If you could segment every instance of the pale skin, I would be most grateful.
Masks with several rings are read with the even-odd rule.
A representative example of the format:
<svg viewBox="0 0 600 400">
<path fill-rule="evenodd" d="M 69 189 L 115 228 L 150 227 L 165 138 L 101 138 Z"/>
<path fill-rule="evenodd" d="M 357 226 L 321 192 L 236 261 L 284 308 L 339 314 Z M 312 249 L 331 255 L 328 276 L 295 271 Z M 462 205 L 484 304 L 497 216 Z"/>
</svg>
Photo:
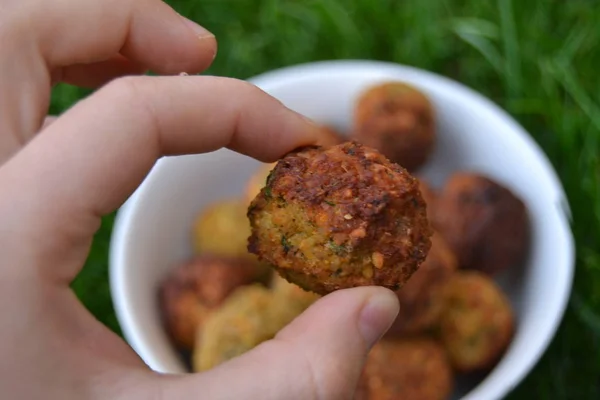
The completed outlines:
<svg viewBox="0 0 600 400">
<path fill-rule="evenodd" d="M 395 294 L 383 288 L 367 287 L 340 291 L 324 297 L 270 341 L 236 359 L 203 374 L 160 375 L 148 369 L 126 343 L 99 323 L 78 301 L 68 286 L 82 268 L 101 216 L 116 210 L 141 182 L 155 161 L 163 155 L 202 153 L 225 146 L 269 163 L 298 146 L 315 142 L 314 125 L 253 86 L 237 80 L 212 77 L 178 76 L 180 72 L 196 73 L 208 68 L 216 53 L 216 39 L 210 32 L 183 18 L 159 0 L 0 0 L 0 253 L 0 394 L 9 399 L 309 399 L 351 399 L 368 350 L 386 331 L 399 311 Z M 45 119 L 52 85 L 60 81 L 100 89 L 56 119 Z M 148 69 L 165 77 L 135 77 Z"/>
</svg>

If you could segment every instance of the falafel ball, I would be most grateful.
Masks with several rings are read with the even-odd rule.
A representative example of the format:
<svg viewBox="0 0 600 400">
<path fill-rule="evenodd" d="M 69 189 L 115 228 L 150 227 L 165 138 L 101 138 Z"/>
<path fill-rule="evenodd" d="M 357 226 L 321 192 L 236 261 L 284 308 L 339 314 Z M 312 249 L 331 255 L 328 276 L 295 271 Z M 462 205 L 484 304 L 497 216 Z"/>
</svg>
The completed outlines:
<svg viewBox="0 0 600 400">
<path fill-rule="evenodd" d="M 240 287 L 216 310 L 207 317 L 202 329 L 198 331 L 198 336 L 192 359 L 193 369 L 198 372 L 210 369 L 222 363 L 249 351 L 261 343 L 274 337 L 277 331 L 270 322 L 269 308 L 272 303 L 272 293 L 265 287 L 258 285 Z"/>
<path fill-rule="evenodd" d="M 456 258 L 443 239 L 436 232 L 431 239 L 431 248 L 425 261 L 407 282 L 402 289 L 396 292 L 401 306 L 402 311 L 388 331 L 388 335 L 408 335 L 422 333 L 434 327 L 438 321 L 444 306 L 444 298 L 441 289 L 444 285 L 453 275 L 457 269 L 457 263 Z"/>
<path fill-rule="evenodd" d="M 250 228 L 246 216 L 246 208 L 244 204 L 237 199 L 227 199 L 210 204 L 204 208 L 197 216 L 193 229 L 193 243 L 194 249 L 197 254 L 209 253 L 226 255 L 231 256 L 240 256 L 254 259 L 255 257 L 248 252 L 246 246 L 246 242 L 250 232 Z"/>
<path fill-rule="evenodd" d="M 444 287 L 445 305 L 440 318 L 439 334 L 452 362 L 456 369 L 462 372 L 470 372 L 490 369 L 501 357 L 511 341 L 514 329 L 514 318 L 510 303 L 498 286 L 487 276 L 477 271 L 461 271 L 453 276 Z"/>
<path fill-rule="evenodd" d="M 267 265 L 259 262 L 256 256 L 247 251 L 247 240 L 250 233 L 250 225 L 246 215 L 247 208 L 246 204 L 238 199 L 227 199 L 210 205 L 202 210 L 197 217 L 193 230 L 193 240 L 194 250 L 196 254 L 208 253 L 218 255 L 246 258 L 256 264 L 256 268 L 268 281 L 271 270 Z"/>
<path fill-rule="evenodd" d="M 423 262 L 431 245 L 429 238 L 432 232 L 426 216 L 425 204 L 420 194 L 418 181 L 403 168 L 391 162 L 375 150 L 353 141 L 327 148 L 309 147 L 291 153 L 279 161 L 267 179 L 267 184 L 249 207 L 248 214 L 252 228 L 252 234 L 249 240 L 249 250 L 271 264 L 287 280 L 307 290 L 323 295 L 338 289 L 360 286 L 377 285 L 398 290 Z"/>
<path fill-rule="evenodd" d="M 434 113 L 432 104 L 426 95 L 413 86 L 400 82 L 388 82 L 370 88 L 360 96 L 357 102 L 354 115 L 354 122 L 353 139 L 379 150 L 391 160 L 399 164 L 410 171 L 414 171 L 423 165 L 428 159 L 434 147 L 436 138 Z"/>
<path fill-rule="evenodd" d="M 258 276 L 255 264 L 243 258 L 225 257 L 206 254 L 197 257 L 173 269 L 162 283 L 159 290 L 159 302 L 165 327 L 169 335 L 177 346 L 182 349 L 191 350 L 193 346 L 197 330 L 209 313 L 217 307 L 238 287 L 254 282 Z"/>
<path fill-rule="evenodd" d="M 408 338 L 396 340 L 382 340 L 375 345 L 369 354 L 364 369 L 364 381 L 359 384 L 359 393 L 365 398 L 372 400 L 396 400 L 400 399 L 421 400 L 446 400 L 453 390 L 453 376 L 452 369 L 443 347 L 432 339 L 423 337 L 421 338 Z M 368 396 L 363 395 L 366 390 Z"/>
<path fill-rule="evenodd" d="M 436 203 L 433 225 L 446 240 L 457 256 L 460 267 L 467 269 L 475 269 L 492 275 L 508 268 L 522 263 L 528 248 L 529 227 L 526 207 L 522 201 L 506 188 L 487 177 L 473 173 L 463 172 L 454 174 L 447 182 Z"/>
</svg>

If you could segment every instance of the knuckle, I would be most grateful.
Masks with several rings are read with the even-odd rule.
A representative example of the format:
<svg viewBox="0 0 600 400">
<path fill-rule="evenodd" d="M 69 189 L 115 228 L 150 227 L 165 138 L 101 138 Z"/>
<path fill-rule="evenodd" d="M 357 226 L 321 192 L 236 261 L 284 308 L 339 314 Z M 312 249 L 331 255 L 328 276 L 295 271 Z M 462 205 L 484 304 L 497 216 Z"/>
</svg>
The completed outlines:
<svg viewBox="0 0 600 400">
<path fill-rule="evenodd" d="M 231 87 L 231 90 L 235 90 L 237 92 L 246 96 L 251 96 L 264 95 L 265 93 L 264 91 L 252 83 L 246 81 L 233 78 L 223 78 L 225 84 Z"/>
<path fill-rule="evenodd" d="M 129 76 L 115 79 L 106 85 L 104 91 L 104 100 L 116 105 L 119 109 L 125 109 L 131 114 L 136 116 L 138 121 L 147 123 L 150 131 L 155 133 L 159 138 L 162 133 L 160 120 L 157 116 L 156 107 L 154 101 L 157 91 L 157 83 L 153 77 L 145 76 Z"/>
<path fill-rule="evenodd" d="M 144 95 L 147 77 L 135 77 L 129 76 L 115 79 L 106 85 L 105 90 L 105 94 L 112 98 L 118 99 L 126 102 L 140 100 L 146 97 Z"/>
</svg>

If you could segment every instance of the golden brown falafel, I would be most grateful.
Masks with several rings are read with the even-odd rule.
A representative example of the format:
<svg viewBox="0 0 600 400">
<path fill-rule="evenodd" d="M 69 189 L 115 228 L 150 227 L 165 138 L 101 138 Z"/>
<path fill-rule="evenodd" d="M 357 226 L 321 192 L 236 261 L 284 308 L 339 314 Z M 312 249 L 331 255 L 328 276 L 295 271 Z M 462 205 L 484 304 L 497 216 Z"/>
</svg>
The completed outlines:
<svg viewBox="0 0 600 400">
<path fill-rule="evenodd" d="M 320 297 L 315 294 L 306 292 L 279 277 L 271 291 L 259 285 L 245 286 L 238 289 L 216 310 L 207 317 L 204 325 L 197 333 L 197 344 L 194 350 L 194 369 L 198 371 L 209 369 L 225 361 L 249 351 L 259 344 L 274 337 L 278 332 L 291 322 L 315 301 Z"/>
<path fill-rule="evenodd" d="M 436 203 L 433 225 L 446 240 L 457 256 L 460 267 L 468 269 L 477 269 L 489 274 L 493 274 L 522 263 L 527 251 L 529 230 L 527 212 L 524 203 L 505 187 L 484 176 L 473 173 L 463 172 L 454 174 L 447 182 Z"/>
<path fill-rule="evenodd" d="M 247 209 L 247 203 L 238 199 L 226 199 L 209 205 L 199 213 L 193 228 L 193 236 L 194 253 L 199 254 L 209 253 L 210 254 L 245 258 L 255 263 L 256 271 L 264 275 L 265 282 L 270 279 L 271 270 L 265 263 L 260 263 L 255 255 L 248 252 L 247 241 L 250 234 L 250 225 L 246 215 Z"/>
<path fill-rule="evenodd" d="M 268 310 L 272 303 L 272 293 L 265 287 L 258 285 L 240 287 L 217 309 L 207 317 L 203 326 L 197 333 L 198 337 L 194 349 L 192 361 L 194 371 L 204 371 L 212 368 L 226 361 L 243 354 L 263 342 L 272 338 L 278 332 L 270 318 Z"/>
<path fill-rule="evenodd" d="M 444 284 L 453 275 L 457 268 L 456 258 L 443 239 L 436 232 L 431 239 L 431 248 L 425 261 L 401 289 L 396 292 L 401 306 L 401 312 L 388 332 L 388 335 L 405 335 L 422 333 L 434 327 L 438 321 L 444 306 L 444 297 L 441 290 Z"/>
<path fill-rule="evenodd" d="M 388 160 L 377 151 L 355 142 L 348 142 L 328 148 L 305 148 L 291 153 L 279 161 L 267 179 L 267 184 L 249 207 L 248 214 L 252 228 L 248 249 L 274 266 L 285 279 L 317 294 L 325 294 L 338 289 L 366 285 L 378 285 L 398 290 L 426 258 L 430 245 L 431 230 L 426 216 L 425 205 L 420 193 L 418 181 L 404 169 Z"/>
<path fill-rule="evenodd" d="M 433 107 L 429 99 L 419 90 L 414 87 L 402 82 L 387 82 L 370 88 L 361 95 L 357 102 L 354 117 L 354 128 L 352 138 L 368 146 L 378 149 L 391 160 L 399 164 L 410 171 L 414 171 L 427 161 L 433 149 L 436 137 Z"/>
<path fill-rule="evenodd" d="M 358 394 L 370 400 L 397 400 L 401 399 L 420 400 L 446 400 L 453 390 L 453 373 L 444 349 L 434 340 L 424 337 L 395 340 L 382 340 L 375 345 L 369 355 L 363 373 L 363 382 L 359 386 Z"/>
<path fill-rule="evenodd" d="M 237 199 L 225 199 L 211 204 L 200 211 L 193 226 L 192 238 L 193 240 L 193 247 L 196 254 L 208 253 L 229 256 L 239 256 L 254 259 L 256 258 L 247 251 L 247 238 L 250 233 L 250 227 L 246 217 L 246 205 Z"/>
<path fill-rule="evenodd" d="M 169 335 L 177 346 L 183 349 L 191 350 L 193 346 L 197 329 L 209 313 L 221 304 L 231 292 L 240 286 L 254 282 L 258 276 L 255 264 L 246 259 L 211 255 L 206 254 L 197 257 L 173 269 L 162 283 L 159 290 L 159 302 L 163 318 L 163 322 Z"/>
<path fill-rule="evenodd" d="M 445 304 L 440 319 L 439 332 L 440 338 L 447 351 L 452 362 L 456 369 L 462 372 L 467 372 L 490 369 L 498 361 L 510 343 L 514 329 L 514 318 L 510 303 L 498 286 L 487 276 L 477 271 L 461 271 L 453 276 L 444 287 Z"/>
</svg>

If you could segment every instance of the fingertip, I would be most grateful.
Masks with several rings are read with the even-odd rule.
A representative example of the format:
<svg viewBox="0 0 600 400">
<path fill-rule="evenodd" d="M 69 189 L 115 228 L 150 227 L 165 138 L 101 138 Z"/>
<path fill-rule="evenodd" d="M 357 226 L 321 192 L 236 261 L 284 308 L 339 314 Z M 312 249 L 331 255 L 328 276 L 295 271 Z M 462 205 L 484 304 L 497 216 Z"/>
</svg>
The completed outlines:
<svg viewBox="0 0 600 400">
<path fill-rule="evenodd" d="M 218 398 L 237 398 L 241 395 L 246 398 L 277 399 L 298 399 L 317 398 L 338 399 L 349 398 L 353 395 L 369 349 L 387 330 L 398 313 L 398 300 L 393 292 L 384 288 L 371 286 L 339 290 L 324 296 L 277 334 L 274 340 L 266 341 L 252 350 L 191 379 L 183 382 L 187 390 L 182 389 L 184 385 L 173 385 L 171 390 L 177 390 L 176 394 L 188 392 L 191 384 L 203 388 L 205 397 Z M 256 369 L 261 369 L 261 380 L 256 379 Z M 227 385 L 222 383 L 233 379 L 237 385 Z M 266 381 L 269 389 L 265 389 Z"/>
<path fill-rule="evenodd" d="M 365 303 L 360 313 L 358 325 L 359 330 L 365 341 L 367 347 L 371 348 L 387 331 L 397 317 L 400 309 L 398 298 L 396 294 L 390 290 L 381 287 L 377 287 L 372 289 L 372 294 Z"/>
<path fill-rule="evenodd" d="M 198 23 L 178 14 L 185 25 L 195 38 L 195 43 L 193 40 L 191 45 L 197 47 L 194 52 L 198 56 L 194 58 L 189 58 L 181 57 L 183 64 L 171 67 L 168 63 L 164 70 L 158 72 L 169 74 L 174 74 L 184 72 L 192 74 L 199 73 L 210 67 L 216 56 L 218 47 L 215 35 L 210 31 Z"/>
<path fill-rule="evenodd" d="M 134 14 L 128 39 L 121 51 L 129 58 L 140 62 L 154 72 L 163 75 L 174 75 L 184 72 L 191 74 L 199 73 L 207 69 L 212 63 L 216 55 L 217 47 L 217 41 L 213 33 L 197 23 L 179 14 L 165 3 L 160 2 L 152 12 L 148 12 L 145 8 L 142 10 L 138 8 Z"/>
<path fill-rule="evenodd" d="M 195 22 L 185 17 L 181 16 L 182 19 L 185 25 L 200 39 L 215 37 L 213 33 L 212 33 L 207 29 Z"/>
<path fill-rule="evenodd" d="M 210 67 L 216 56 L 217 50 L 217 41 L 215 36 L 196 36 L 185 46 L 181 45 L 181 51 L 172 50 L 173 54 L 169 59 L 155 60 L 156 56 L 144 63 L 155 73 L 162 75 L 176 75 L 184 72 L 191 75 L 203 72 Z M 141 55 L 134 55 L 135 59 L 142 59 Z"/>
<path fill-rule="evenodd" d="M 320 131 L 318 125 L 311 119 L 287 107 L 282 107 L 283 111 L 286 115 L 280 120 L 286 122 L 280 126 L 280 131 L 274 133 L 273 138 L 272 145 L 264 147 L 265 153 L 257 156 L 261 161 L 269 163 L 277 161 L 287 153 L 302 147 L 316 145 Z M 280 149 L 286 149 L 283 154 Z"/>
</svg>

